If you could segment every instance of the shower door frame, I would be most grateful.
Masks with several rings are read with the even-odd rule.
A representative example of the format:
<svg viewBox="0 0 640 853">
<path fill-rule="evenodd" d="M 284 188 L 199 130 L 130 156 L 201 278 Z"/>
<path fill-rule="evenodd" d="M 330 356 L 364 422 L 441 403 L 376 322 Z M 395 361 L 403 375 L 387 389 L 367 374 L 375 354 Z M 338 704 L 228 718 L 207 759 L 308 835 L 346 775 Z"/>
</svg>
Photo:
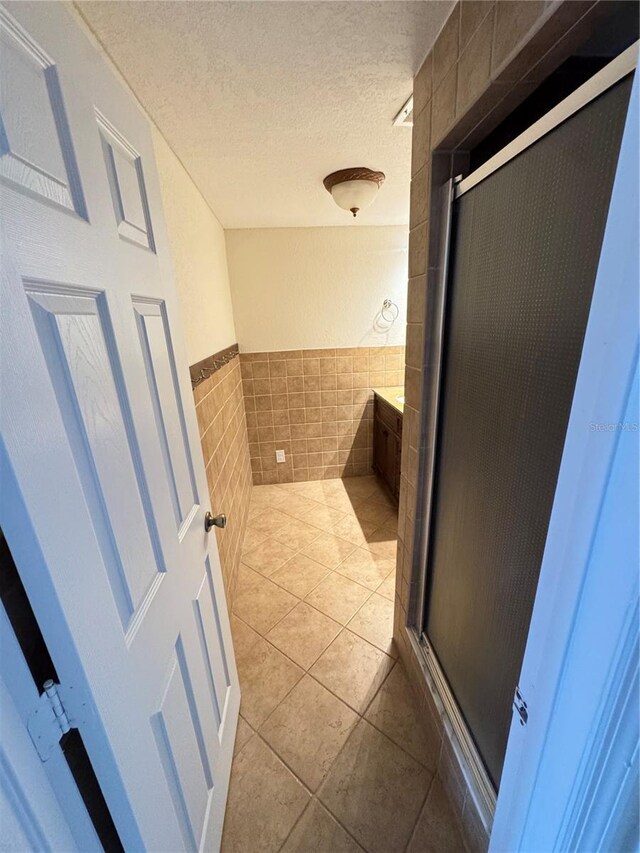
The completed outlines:
<svg viewBox="0 0 640 853">
<path fill-rule="evenodd" d="M 453 205 L 456 200 L 636 69 L 639 43 L 634 43 L 504 148 L 468 176 L 452 179 L 441 187 L 438 208 L 438 225 L 436 275 L 428 282 L 433 291 L 428 295 L 424 342 L 423 363 L 433 367 L 424 371 L 421 413 L 421 451 L 419 461 L 417 503 L 416 507 L 417 533 L 413 557 L 413 573 L 406 631 L 411 646 L 419 661 L 431 692 L 446 722 L 445 729 L 453 732 L 468 783 L 481 818 L 490 833 L 496 808 L 497 793 L 425 631 L 427 581 L 429 569 L 429 547 L 431 531 L 444 339 L 446 295 L 448 277 Z M 532 666 L 536 658 L 539 667 L 543 667 L 542 655 L 565 652 L 567 637 L 560 633 L 549 643 L 552 634 L 551 619 L 557 615 L 555 602 L 550 597 L 542 601 L 540 581 L 532 611 L 539 624 L 545 624 L 549 632 L 546 637 L 535 631 L 532 617 L 524 658 Z M 567 509 L 557 505 L 561 496 L 560 481 L 572 443 L 578 440 L 568 429 L 549 528 L 554 517 Z M 551 712 L 552 689 L 549 685 L 551 693 L 535 695 L 538 713 Z M 573 600 L 564 599 L 565 612 L 573 612 L 579 601 L 580 585 L 575 585 Z M 588 341 L 585 337 L 578 378 L 589 368 L 595 373 L 598 364 L 584 365 Z M 627 123 L 638 96 L 638 81 L 636 77 L 627 114 Z M 512 809 L 523 802 L 526 793 L 511 791 Z M 632 355 L 627 349 L 619 352 L 619 363 L 625 367 Z M 514 714 L 507 747 L 507 757 L 513 739 L 516 715 Z M 513 785 L 514 779 L 503 775 L 503 789 Z M 544 568 L 550 543 L 548 534 L 542 566 Z M 607 482 L 593 483 L 602 495 Z M 587 324 L 594 325 L 594 304 Z M 526 695 L 530 714 L 533 695 Z M 505 759 L 505 773 L 512 768 L 514 761 L 512 755 L 509 769 Z M 611 213 L 610 209 L 605 230 L 606 241 Z M 569 424 L 576 404 L 574 397 Z M 585 531 L 579 530 L 577 536 L 586 536 Z"/>
</svg>

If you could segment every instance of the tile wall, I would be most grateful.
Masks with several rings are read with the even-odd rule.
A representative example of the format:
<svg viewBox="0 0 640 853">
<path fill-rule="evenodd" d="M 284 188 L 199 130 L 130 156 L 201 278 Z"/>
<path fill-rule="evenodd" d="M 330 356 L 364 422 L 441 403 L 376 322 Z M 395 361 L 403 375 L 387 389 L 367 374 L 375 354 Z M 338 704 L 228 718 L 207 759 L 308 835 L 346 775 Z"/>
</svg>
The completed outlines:
<svg viewBox="0 0 640 853">
<path fill-rule="evenodd" d="M 226 595 L 227 606 L 230 612 L 232 607 L 251 494 L 251 470 L 248 450 L 245 411 L 239 357 L 235 357 L 228 363 L 194 388 L 196 411 L 207 477 L 211 509 L 214 514 L 223 513 L 228 517 L 226 529 L 215 529 Z"/>
<path fill-rule="evenodd" d="M 395 639 L 410 679 L 421 698 L 423 726 L 440 746 L 438 772 L 455 807 L 467 845 L 472 850 L 486 850 L 489 830 L 481 820 L 446 732 L 442 716 L 427 685 L 425 675 L 409 641 L 406 626 L 410 620 L 410 599 L 417 561 L 414 553 L 418 458 L 433 438 L 421 432 L 421 409 L 430 407 L 435 385 L 425 362 L 423 339 L 430 341 L 429 323 L 434 314 L 430 306 L 438 240 L 437 189 L 450 177 L 466 171 L 466 152 L 472 149 L 595 31 L 616 4 L 606 2 L 557 0 L 462 0 L 455 5 L 434 46 L 414 79 L 414 115 L 412 149 L 405 397 L 396 586 Z"/>
<path fill-rule="evenodd" d="M 373 400 L 371 387 L 402 384 L 404 376 L 405 348 L 400 346 L 369 348 L 310 349 L 278 352 L 241 353 L 240 357 L 253 483 L 259 485 L 366 475 L 371 472 Z M 285 451 L 285 463 L 276 463 L 276 449 Z"/>
</svg>

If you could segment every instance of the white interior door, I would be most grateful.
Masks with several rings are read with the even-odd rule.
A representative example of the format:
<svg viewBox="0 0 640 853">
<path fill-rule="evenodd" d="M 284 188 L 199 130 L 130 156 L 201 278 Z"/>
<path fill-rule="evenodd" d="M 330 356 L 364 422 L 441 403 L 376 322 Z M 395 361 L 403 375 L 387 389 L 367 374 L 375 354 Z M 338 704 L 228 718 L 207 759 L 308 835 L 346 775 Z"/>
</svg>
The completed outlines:
<svg viewBox="0 0 640 853">
<path fill-rule="evenodd" d="M 65 4 L 11 3 L 0 9 L 0 184 L 2 207 L 1 523 L 62 682 L 87 699 L 93 714 L 79 727 L 124 847 L 149 850 L 216 849 L 220 839 L 239 701 L 239 691 L 215 539 L 204 534 L 208 494 L 172 280 L 150 132 L 144 116 Z"/>
</svg>

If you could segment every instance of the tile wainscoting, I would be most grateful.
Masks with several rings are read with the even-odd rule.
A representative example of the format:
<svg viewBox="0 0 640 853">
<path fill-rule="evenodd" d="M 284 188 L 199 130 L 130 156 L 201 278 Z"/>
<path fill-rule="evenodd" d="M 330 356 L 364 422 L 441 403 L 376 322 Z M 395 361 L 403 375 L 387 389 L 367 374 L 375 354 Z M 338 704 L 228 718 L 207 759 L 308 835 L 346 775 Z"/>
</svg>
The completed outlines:
<svg viewBox="0 0 640 853">
<path fill-rule="evenodd" d="M 372 450 L 373 386 L 401 384 L 404 376 L 405 346 L 386 346 L 328 349 L 311 349 L 240 354 L 240 359 L 253 483 L 260 485 L 366 475 L 371 472 Z M 285 450 L 285 463 L 276 463 L 276 450 Z"/>
<path fill-rule="evenodd" d="M 231 611 L 250 501 L 252 483 L 247 438 L 246 420 L 239 358 L 237 354 L 196 385 L 193 390 L 200 436 L 207 477 L 211 509 L 214 514 L 223 513 L 228 517 L 226 529 L 215 529 L 226 595 L 227 607 Z"/>
</svg>

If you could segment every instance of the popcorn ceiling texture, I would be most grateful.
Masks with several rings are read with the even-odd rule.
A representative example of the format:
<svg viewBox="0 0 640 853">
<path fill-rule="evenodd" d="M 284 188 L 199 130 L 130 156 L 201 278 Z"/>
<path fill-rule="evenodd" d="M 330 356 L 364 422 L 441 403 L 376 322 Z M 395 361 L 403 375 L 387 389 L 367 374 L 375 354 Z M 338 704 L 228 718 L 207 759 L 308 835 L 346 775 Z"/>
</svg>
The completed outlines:
<svg viewBox="0 0 640 853">
<path fill-rule="evenodd" d="M 451 0 L 436 2 L 213 2 L 77 3 L 78 8 L 226 228 L 407 224 L 411 141 L 409 129 L 393 127 L 392 120 L 410 94 L 413 76 L 451 9 Z M 386 172 L 387 179 L 375 203 L 350 224 L 349 215 L 337 207 L 322 184 L 323 177 L 338 169 L 361 165 Z"/>
<path fill-rule="evenodd" d="M 251 472 L 247 442 L 246 422 L 240 368 L 240 359 L 237 357 L 194 388 L 194 399 L 207 477 L 211 509 L 214 514 L 225 513 L 227 517 L 227 525 L 225 529 L 215 528 L 225 590 L 227 608 L 231 613 L 251 494 Z"/>
<path fill-rule="evenodd" d="M 366 475 L 371 473 L 373 400 L 372 387 L 401 384 L 403 374 L 404 346 L 301 350 L 240 354 L 253 481 L 257 485 L 315 480 Z M 285 463 L 276 463 L 277 449 L 285 450 Z"/>
<path fill-rule="evenodd" d="M 423 339 L 429 344 L 432 312 L 429 308 L 430 282 L 436 274 L 438 226 L 434 193 L 450 177 L 465 171 L 465 154 L 507 116 L 531 91 L 590 36 L 615 3 L 560 0 L 519 0 L 512 2 L 485 0 L 464 0 L 456 5 L 414 81 L 414 104 L 405 387 L 401 488 L 399 510 L 394 636 L 409 677 L 420 698 L 424 725 L 440 754 L 438 773 L 444 784 L 470 851 L 486 851 L 489 833 L 476 808 L 463 773 L 446 736 L 443 721 L 409 641 L 406 626 L 411 623 L 410 594 L 419 569 L 415 550 L 418 459 L 434 437 L 421 434 L 422 408 L 429 405 L 434 384 L 425 363 Z"/>
</svg>

